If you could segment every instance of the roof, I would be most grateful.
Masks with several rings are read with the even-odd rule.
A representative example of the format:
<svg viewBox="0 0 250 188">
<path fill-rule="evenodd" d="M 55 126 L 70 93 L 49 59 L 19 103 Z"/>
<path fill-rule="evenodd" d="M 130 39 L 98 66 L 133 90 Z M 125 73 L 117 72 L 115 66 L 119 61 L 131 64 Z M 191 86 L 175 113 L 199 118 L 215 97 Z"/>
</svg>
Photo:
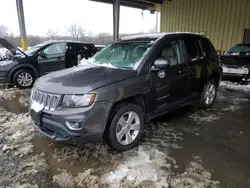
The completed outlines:
<svg viewBox="0 0 250 188">
<path fill-rule="evenodd" d="M 181 32 L 174 32 L 172 33 L 158 33 L 146 34 L 142 34 L 130 36 L 124 37 L 120 39 L 123 40 L 140 40 L 138 39 L 145 40 L 155 40 L 159 38 L 163 37 L 167 35 L 182 35 L 189 36 L 187 35 L 196 36 L 203 36 L 197 33 Z"/>
<path fill-rule="evenodd" d="M 79 41 L 67 40 L 49 40 L 42 43 L 43 44 L 49 44 L 54 43 L 67 42 L 73 43 L 86 44 L 94 44 L 92 43 L 88 43 Z"/>
<path fill-rule="evenodd" d="M 145 10 L 155 10 L 155 4 L 162 4 L 163 2 L 163 0 L 120 0 L 120 2 L 121 6 L 125 6 L 130 7 L 137 8 Z M 113 0 L 90 0 L 92 1 L 104 3 L 107 3 L 112 4 L 113 2 Z"/>
</svg>

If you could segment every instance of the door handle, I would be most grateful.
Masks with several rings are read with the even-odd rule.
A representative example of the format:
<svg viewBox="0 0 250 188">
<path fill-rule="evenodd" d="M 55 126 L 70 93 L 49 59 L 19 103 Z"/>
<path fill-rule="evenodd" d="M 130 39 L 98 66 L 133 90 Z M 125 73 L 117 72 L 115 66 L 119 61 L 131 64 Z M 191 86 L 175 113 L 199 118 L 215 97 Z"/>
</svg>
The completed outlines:
<svg viewBox="0 0 250 188">
<path fill-rule="evenodd" d="M 183 70 L 179 70 L 178 72 L 179 74 L 186 73 L 188 71 L 185 69 Z"/>
</svg>

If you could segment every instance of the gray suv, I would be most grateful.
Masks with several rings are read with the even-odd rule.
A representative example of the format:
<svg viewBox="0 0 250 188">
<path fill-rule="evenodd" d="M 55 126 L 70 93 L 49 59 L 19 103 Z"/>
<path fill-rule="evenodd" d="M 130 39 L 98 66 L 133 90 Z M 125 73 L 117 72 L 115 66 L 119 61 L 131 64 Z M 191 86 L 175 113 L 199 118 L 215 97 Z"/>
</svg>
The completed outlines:
<svg viewBox="0 0 250 188">
<path fill-rule="evenodd" d="M 57 141 L 63 141 L 77 144 L 89 142 L 96 142 L 105 141 L 114 149 L 118 151 L 122 151 L 130 149 L 134 147 L 138 144 L 143 132 L 145 123 L 156 117 L 173 110 L 189 104 L 197 104 L 203 108 L 209 108 L 214 103 L 216 96 L 217 88 L 221 79 L 221 71 L 215 49 L 209 40 L 203 36 L 197 34 L 187 33 L 175 33 L 169 34 L 161 33 L 163 34 L 145 35 L 141 35 L 123 38 L 106 47 L 101 51 L 88 60 L 83 60 L 79 66 L 49 74 L 38 79 L 34 85 L 30 99 L 31 105 L 30 113 L 33 120 L 35 128 L 41 133 L 46 136 Z"/>
</svg>

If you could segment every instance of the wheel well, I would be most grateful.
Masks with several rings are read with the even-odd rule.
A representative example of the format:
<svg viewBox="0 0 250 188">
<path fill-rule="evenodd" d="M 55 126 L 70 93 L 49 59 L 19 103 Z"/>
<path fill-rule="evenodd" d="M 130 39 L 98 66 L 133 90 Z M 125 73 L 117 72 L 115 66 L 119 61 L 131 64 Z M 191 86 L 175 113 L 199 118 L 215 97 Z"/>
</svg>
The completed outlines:
<svg viewBox="0 0 250 188">
<path fill-rule="evenodd" d="M 218 87 L 220 79 L 220 74 L 218 73 L 214 73 L 210 75 L 209 80 L 210 81 L 211 80 L 215 80 L 215 81 Z"/>
<path fill-rule="evenodd" d="M 138 95 L 130 97 L 129 97 L 122 100 L 118 101 L 115 103 L 114 104 L 111 109 L 108 116 L 108 121 L 107 121 L 105 130 L 103 136 L 104 140 L 108 139 L 107 138 L 107 133 L 112 119 L 116 113 L 116 112 L 118 109 L 117 107 L 123 104 L 130 103 L 138 105 L 142 110 L 144 112 L 146 112 L 146 101 L 144 96 L 142 95 Z"/>
<path fill-rule="evenodd" d="M 13 77 L 16 72 L 22 69 L 25 69 L 33 72 L 35 77 L 36 78 L 37 78 L 37 74 L 32 68 L 28 67 L 20 67 L 18 68 L 12 72 L 11 76 L 10 74 L 10 79 L 13 83 L 14 79 L 13 81 L 14 78 Z"/>
</svg>

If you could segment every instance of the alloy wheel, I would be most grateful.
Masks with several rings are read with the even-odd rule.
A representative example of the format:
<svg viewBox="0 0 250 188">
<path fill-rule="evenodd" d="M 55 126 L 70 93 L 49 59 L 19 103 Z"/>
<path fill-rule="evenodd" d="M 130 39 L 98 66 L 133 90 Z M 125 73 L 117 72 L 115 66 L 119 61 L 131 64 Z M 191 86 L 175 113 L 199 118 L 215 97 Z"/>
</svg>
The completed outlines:
<svg viewBox="0 0 250 188">
<path fill-rule="evenodd" d="M 30 86 L 33 82 L 33 78 L 31 74 L 26 72 L 24 72 L 20 73 L 17 77 L 17 82 L 20 86 L 25 87 L 26 87 Z"/>
<path fill-rule="evenodd" d="M 208 105 L 212 104 L 215 98 L 216 94 L 216 89 L 214 84 L 208 84 L 205 90 L 204 99 L 206 104 Z"/>
<path fill-rule="evenodd" d="M 116 129 L 116 137 L 118 142 L 122 145 L 128 145 L 132 143 L 137 137 L 139 133 L 140 127 L 140 119 L 137 113 L 132 111 L 131 111 L 124 113 L 120 118 L 117 124 Z"/>
</svg>

